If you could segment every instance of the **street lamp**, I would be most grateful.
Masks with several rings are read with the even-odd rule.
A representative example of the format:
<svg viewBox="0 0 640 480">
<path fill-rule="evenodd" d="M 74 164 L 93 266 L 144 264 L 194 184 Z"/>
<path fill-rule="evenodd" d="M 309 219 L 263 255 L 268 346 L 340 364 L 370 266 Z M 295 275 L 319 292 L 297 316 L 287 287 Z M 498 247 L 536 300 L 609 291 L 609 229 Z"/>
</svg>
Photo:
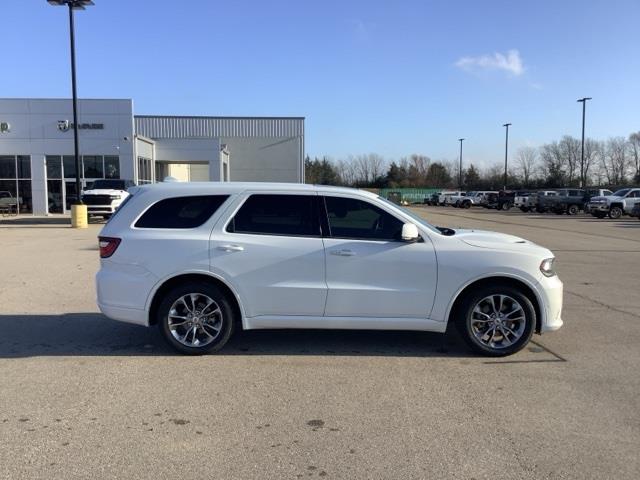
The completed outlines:
<svg viewBox="0 0 640 480">
<path fill-rule="evenodd" d="M 74 137 L 74 152 L 76 175 L 76 190 L 77 198 L 76 205 L 72 206 L 72 226 L 77 227 L 86 227 L 86 223 L 87 216 L 86 207 L 76 208 L 79 205 L 83 205 L 81 198 L 80 164 L 79 157 L 78 132 L 77 103 L 76 75 L 75 56 L 74 16 L 74 10 L 83 10 L 87 7 L 95 4 L 90 0 L 47 0 L 50 5 L 57 6 L 68 6 L 70 38 L 71 67 L 72 85 L 73 125 Z M 85 220 L 78 223 L 78 218 L 82 218 Z"/>
<path fill-rule="evenodd" d="M 580 185 L 581 189 L 585 184 L 584 159 L 584 153 L 585 131 L 585 121 L 586 101 L 591 100 L 591 97 L 584 97 L 576 101 L 582 103 L 582 132 L 581 155 L 581 161 Z"/>
<path fill-rule="evenodd" d="M 459 188 L 462 189 L 462 142 L 466 139 L 462 138 L 457 139 L 460 143 L 460 148 L 459 167 Z"/>
<path fill-rule="evenodd" d="M 508 137 L 509 127 L 513 124 L 509 123 L 507 123 L 502 126 L 506 128 L 505 147 L 505 162 L 504 175 L 503 190 L 507 190 L 507 178 L 508 146 Z"/>
</svg>

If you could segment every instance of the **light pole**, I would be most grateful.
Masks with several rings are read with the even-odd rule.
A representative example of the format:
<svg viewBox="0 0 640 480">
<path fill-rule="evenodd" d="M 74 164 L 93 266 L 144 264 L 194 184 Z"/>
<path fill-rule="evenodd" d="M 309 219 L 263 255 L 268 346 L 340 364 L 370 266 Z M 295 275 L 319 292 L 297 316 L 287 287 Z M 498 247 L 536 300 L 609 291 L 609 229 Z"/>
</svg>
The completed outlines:
<svg viewBox="0 0 640 480">
<path fill-rule="evenodd" d="M 462 189 L 462 142 L 466 139 L 462 138 L 459 138 L 460 146 L 459 166 L 459 188 Z"/>
<path fill-rule="evenodd" d="M 576 101 L 582 103 L 582 130 L 581 153 L 581 157 L 580 184 L 580 188 L 582 188 L 586 182 L 585 183 L 584 160 L 584 153 L 585 131 L 585 121 L 586 105 L 586 101 L 591 100 L 591 97 L 584 97 Z"/>
<path fill-rule="evenodd" d="M 509 123 L 507 123 L 502 126 L 506 128 L 505 145 L 505 162 L 504 173 L 503 190 L 507 190 L 507 181 L 508 151 L 508 137 L 509 127 L 513 124 Z"/>
<path fill-rule="evenodd" d="M 81 198 L 81 182 L 80 178 L 81 172 L 79 157 L 78 126 L 77 109 L 76 67 L 75 56 L 74 14 L 74 10 L 83 10 L 88 6 L 94 5 L 93 1 L 89 0 L 47 0 L 50 5 L 57 6 L 68 6 L 70 38 L 71 71 L 72 83 L 73 128 L 74 134 L 74 152 L 76 175 L 76 188 L 77 200 L 75 205 L 83 205 Z M 72 208 L 72 226 L 77 227 L 81 227 L 86 226 L 86 207 L 76 208 Z M 84 218 L 84 222 L 77 222 L 80 217 Z"/>
</svg>

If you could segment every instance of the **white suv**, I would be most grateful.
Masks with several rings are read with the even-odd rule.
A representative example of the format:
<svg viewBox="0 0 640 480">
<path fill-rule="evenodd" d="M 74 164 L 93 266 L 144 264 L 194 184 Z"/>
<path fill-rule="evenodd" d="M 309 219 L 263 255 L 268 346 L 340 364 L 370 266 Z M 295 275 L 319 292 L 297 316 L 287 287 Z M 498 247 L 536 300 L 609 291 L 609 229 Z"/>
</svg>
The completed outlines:
<svg viewBox="0 0 640 480">
<path fill-rule="evenodd" d="M 292 184 L 246 183 L 167 183 L 131 188 L 131 196 L 104 227 L 99 237 L 101 264 L 97 277 L 98 306 L 105 315 L 114 319 L 142 325 L 158 325 L 168 343 L 185 354 L 200 354 L 221 349 L 235 329 L 314 328 L 404 330 L 445 332 L 449 321 L 456 324 L 466 342 L 477 352 L 497 356 L 514 353 L 525 346 L 533 334 L 561 328 L 562 284 L 553 270 L 554 255 L 548 250 L 518 237 L 497 233 L 434 227 L 414 213 L 369 192 L 345 188 Z"/>
<path fill-rule="evenodd" d="M 136 186 L 134 182 L 128 180 L 114 179 L 103 179 L 94 181 L 90 189 L 83 191 L 82 196 L 83 203 L 87 205 L 88 216 L 102 216 L 105 218 L 109 218 L 129 196 L 127 189 Z"/>
</svg>

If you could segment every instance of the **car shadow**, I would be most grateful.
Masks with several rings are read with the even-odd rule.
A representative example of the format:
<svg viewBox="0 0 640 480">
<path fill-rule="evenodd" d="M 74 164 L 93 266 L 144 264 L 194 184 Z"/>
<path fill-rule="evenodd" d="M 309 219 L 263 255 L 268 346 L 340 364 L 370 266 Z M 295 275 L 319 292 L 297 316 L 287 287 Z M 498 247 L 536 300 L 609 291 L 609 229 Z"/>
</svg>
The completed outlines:
<svg viewBox="0 0 640 480">
<path fill-rule="evenodd" d="M 22 358 L 42 356 L 172 356 L 179 355 L 165 343 L 158 330 L 109 320 L 99 313 L 69 313 L 58 315 L 0 315 L 0 358 Z M 432 357 L 474 357 L 455 332 L 444 334 L 424 332 L 332 330 L 256 330 L 252 331 L 237 331 L 229 342 L 217 355 L 282 355 Z"/>
<path fill-rule="evenodd" d="M 0 225 L 32 227 L 45 226 L 53 226 L 71 228 L 71 218 L 68 216 L 58 215 L 46 217 L 30 216 L 25 216 L 0 218 Z M 90 224 L 102 224 L 106 223 L 105 219 L 94 217 L 89 217 L 88 222 Z"/>
</svg>

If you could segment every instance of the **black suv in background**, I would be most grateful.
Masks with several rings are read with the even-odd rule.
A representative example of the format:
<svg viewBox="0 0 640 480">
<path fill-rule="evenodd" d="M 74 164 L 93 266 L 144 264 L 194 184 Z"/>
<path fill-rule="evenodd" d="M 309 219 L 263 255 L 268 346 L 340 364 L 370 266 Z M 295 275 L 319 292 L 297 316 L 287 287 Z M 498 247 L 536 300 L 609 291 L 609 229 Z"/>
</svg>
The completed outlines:
<svg viewBox="0 0 640 480">
<path fill-rule="evenodd" d="M 506 211 L 510 210 L 514 204 L 515 196 L 525 192 L 519 191 L 514 191 L 502 190 L 497 193 L 489 193 L 486 198 L 486 202 L 483 206 L 490 209 L 496 209 Z"/>
</svg>

